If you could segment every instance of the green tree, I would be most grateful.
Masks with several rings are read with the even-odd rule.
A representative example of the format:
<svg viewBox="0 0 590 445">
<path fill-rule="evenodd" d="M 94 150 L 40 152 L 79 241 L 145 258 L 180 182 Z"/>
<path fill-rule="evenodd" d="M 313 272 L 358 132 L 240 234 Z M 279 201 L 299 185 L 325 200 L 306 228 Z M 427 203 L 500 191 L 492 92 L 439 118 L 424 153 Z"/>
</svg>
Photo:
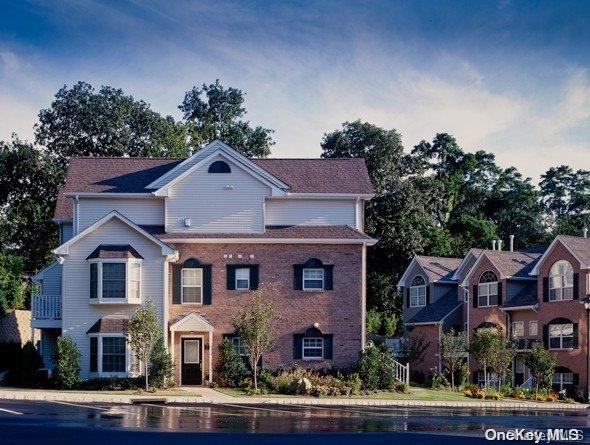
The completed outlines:
<svg viewBox="0 0 590 445">
<path fill-rule="evenodd" d="M 16 253 L 22 257 L 25 274 L 31 274 L 47 264 L 51 259 L 51 249 L 57 245 L 57 227 L 51 221 L 58 189 L 63 179 L 63 173 L 56 164 L 53 156 L 14 136 L 11 142 L 0 142 L 0 209 L 0 233 L 2 237 L 2 250 L 8 253 Z"/>
<path fill-rule="evenodd" d="M 24 277 L 24 269 L 22 257 L 12 254 L 4 253 L 0 251 L 0 315 L 8 313 L 15 309 L 24 308 L 25 304 L 27 289 L 28 287 Z"/>
<path fill-rule="evenodd" d="M 232 323 L 237 334 L 240 338 L 249 360 L 253 374 L 254 390 L 258 391 L 258 364 L 263 354 L 267 352 L 274 347 L 276 340 L 275 326 L 279 316 L 277 311 L 271 302 L 264 297 L 261 290 L 257 290 L 254 294 L 248 306 L 246 307 L 235 316 Z"/>
<path fill-rule="evenodd" d="M 538 396 L 539 387 L 548 388 L 551 386 L 552 379 L 555 367 L 557 362 L 554 354 L 543 347 L 543 345 L 539 343 L 535 343 L 530 351 L 525 356 L 525 364 L 534 380 L 535 384 L 535 395 Z"/>
<path fill-rule="evenodd" d="M 179 108 L 183 113 L 184 119 L 191 124 L 191 134 L 196 145 L 204 145 L 216 139 L 220 139 L 227 143 L 237 150 L 250 157 L 267 157 L 270 153 L 270 147 L 274 144 L 271 135 L 274 131 L 260 126 L 252 127 L 248 121 L 243 120 L 247 110 L 243 107 L 245 94 L 240 90 L 232 87 L 224 88 L 217 79 L 214 84 L 207 85 L 203 84 L 200 88 L 196 86 L 186 93 L 184 99 Z"/>
<path fill-rule="evenodd" d="M 138 308 L 133 315 L 129 323 L 128 338 L 129 343 L 137 359 L 143 363 L 145 380 L 145 389 L 149 390 L 149 367 L 152 351 L 158 340 L 162 335 L 162 328 L 155 310 L 155 307 L 152 301 L 147 301 Z"/>
<path fill-rule="evenodd" d="M 219 358 L 216 367 L 217 382 L 220 386 L 229 387 L 238 387 L 247 375 L 248 372 L 243 360 L 238 354 L 233 344 L 228 339 L 223 339 L 219 347 Z"/>
<path fill-rule="evenodd" d="M 173 156 L 186 157 L 188 128 L 185 124 L 176 122 L 171 116 L 164 117 L 151 109 L 149 104 L 124 93 L 122 89 L 103 85 L 98 91 L 88 83 L 78 82 L 70 88 L 64 86 L 57 93 L 50 107 L 39 112 L 39 121 L 35 128 L 36 142 L 46 148 L 48 152 L 55 155 L 60 166 L 64 168 L 72 156 L 129 156 L 134 157 Z"/>
<path fill-rule="evenodd" d="M 396 347 L 394 353 L 395 357 L 403 364 L 408 364 L 412 367 L 420 363 L 424 360 L 425 355 L 430 343 L 426 341 L 424 336 L 412 336 L 401 338 Z"/>
<path fill-rule="evenodd" d="M 479 367 L 484 373 L 484 387 L 488 387 L 488 369 L 491 368 L 493 369 L 495 364 L 498 363 L 500 354 L 503 353 L 505 341 L 501 332 L 494 328 L 486 328 L 475 331 L 469 343 L 469 352 Z"/>
<path fill-rule="evenodd" d="M 455 391 L 455 375 L 457 371 L 459 371 L 466 359 L 468 348 L 468 338 L 466 332 L 456 332 L 452 329 L 442 336 L 439 345 L 439 354 L 443 368 L 450 374 L 451 380 L 451 389 Z"/>
<path fill-rule="evenodd" d="M 54 353 L 54 379 L 57 387 L 63 389 L 72 389 L 76 387 L 80 380 L 80 352 L 74 341 L 69 336 L 60 336 L 57 341 Z"/>
<path fill-rule="evenodd" d="M 171 355 L 166 348 L 163 335 L 159 335 L 153 347 L 150 355 L 149 382 L 152 387 L 160 388 L 167 387 L 169 382 L 173 377 L 174 367 Z"/>
</svg>

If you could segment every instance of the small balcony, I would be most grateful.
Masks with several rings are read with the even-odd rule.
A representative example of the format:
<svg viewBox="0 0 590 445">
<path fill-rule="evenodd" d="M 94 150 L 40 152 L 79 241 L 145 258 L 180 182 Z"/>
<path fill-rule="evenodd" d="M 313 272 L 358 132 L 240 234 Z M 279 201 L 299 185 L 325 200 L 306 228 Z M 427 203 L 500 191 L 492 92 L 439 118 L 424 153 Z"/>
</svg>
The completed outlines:
<svg viewBox="0 0 590 445">
<path fill-rule="evenodd" d="M 61 295 L 44 295 L 34 294 L 31 301 L 32 323 L 31 322 L 33 328 L 57 328 L 61 327 L 62 310 Z"/>
</svg>

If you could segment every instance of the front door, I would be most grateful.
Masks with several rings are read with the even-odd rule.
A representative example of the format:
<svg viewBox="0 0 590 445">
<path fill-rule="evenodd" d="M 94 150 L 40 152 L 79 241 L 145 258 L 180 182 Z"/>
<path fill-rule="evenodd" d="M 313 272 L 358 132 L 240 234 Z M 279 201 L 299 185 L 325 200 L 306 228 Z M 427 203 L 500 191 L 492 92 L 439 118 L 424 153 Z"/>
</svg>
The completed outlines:
<svg viewBox="0 0 590 445">
<path fill-rule="evenodd" d="M 202 363 L 201 350 L 202 340 L 198 338 L 182 338 L 182 354 L 181 385 L 202 385 Z"/>
</svg>

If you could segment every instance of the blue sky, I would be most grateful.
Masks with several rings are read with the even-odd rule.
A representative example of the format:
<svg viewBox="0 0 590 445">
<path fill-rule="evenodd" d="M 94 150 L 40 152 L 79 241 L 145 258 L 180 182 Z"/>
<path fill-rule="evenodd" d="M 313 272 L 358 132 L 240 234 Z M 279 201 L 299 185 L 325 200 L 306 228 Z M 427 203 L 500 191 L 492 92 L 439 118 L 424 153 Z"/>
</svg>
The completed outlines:
<svg viewBox="0 0 590 445">
<path fill-rule="evenodd" d="M 549 166 L 563 164 L 590 169 L 590 2 L 465 1 L 283 2 L 229 1 L 210 3 L 187 1 L 113 1 L 67 0 L 58 2 L 0 0 L 0 140 L 15 132 L 30 139 L 38 110 L 47 106 L 60 86 L 84 80 L 96 86 L 109 83 L 149 102 L 160 113 L 181 117 L 177 107 L 189 87 L 219 80 L 247 92 L 248 119 L 276 130 L 273 156 L 309 157 L 319 155 L 322 134 L 337 128 L 344 121 L 358 118 L 400 131 L 407 149 L 441 131 L 451 132 L 466 150 L 484 149 L 494 152 L 503 167 L 513 165 L 536 180 Z"/>
</svg>

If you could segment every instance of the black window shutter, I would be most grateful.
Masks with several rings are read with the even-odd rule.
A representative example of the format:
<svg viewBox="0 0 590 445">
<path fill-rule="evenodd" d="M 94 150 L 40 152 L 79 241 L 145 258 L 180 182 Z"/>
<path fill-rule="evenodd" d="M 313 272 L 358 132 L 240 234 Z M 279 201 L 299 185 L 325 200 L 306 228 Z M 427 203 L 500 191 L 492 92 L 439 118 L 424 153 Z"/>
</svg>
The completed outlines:
<svg viewBox="0 0 590 445">
<path fill-rule="evenodd" d="M 97 372 L 98 354 L 98 338 L 96 337 L 90 337 L 90 367 L 89 371 L 92 372 Z"/>
<path fill-rule="evenodd" d="M 302 357 L 302 346 L 303 334 L 294 334 L 293 337 L 293 359 L 301 359 Z"/>
<path fill-rule="evenodd" d="M 97 298 L 97 293 L 98 277 L 97 270 L 98 264 L 96 263 L 91 263 L 90 266 L 90 298 L 94 299 Z"/>
<path fill-rule="evenodd" d="M 181 277 L 182 265 L 172 265 L 172 304 L 181 304 Z"/>
<path fill-rule="evenodd" d="M 203 304 L 210 305 L 212 300 L 212 267 L 213 266 L 209 265 L 202 266 L 203 274 Z"/>
<path fill-rule="evenodd" d="M 426 305 L 430 304 L 430 285 L 427 285 L 426 288 Z"/>
<path fill-rule="evenodd" d="M 409 308 L 410 306 L 410 301 L 409 288 L 405 287 L 403 288 L 402 289 L 402 294 L 405 300 L 406 307 Z"/>
<path fill-rule="evenodd" d="M 579 299 L 579 273 L 574 273 L 573 276 L 573 299 L 575 300 Z"/>
<path fill-rule="evenodd" d="M 473 289 L 472 296 L 473 301 L 472 303 L 474 308 L 477 308 L 478 306 L 478 285 L 476 284 L 477 285 L 473 285 Z"/>
<path fill-rule="evenodd" d="M 578 384 L 579 386 L 579 373 L 573 373 L 573 385 L 577 386 Z"/>
<path fill-rule="evenodd" d="M 250 271 L 250 289 L 253 290 L 257 290 L 259 286 L 259 265 L 251 265 L 250 267 L 249 265 Z"/>
<path fill-rule="evenodd" d="M 478 383 L 478 372 L 480 371 L 473 371 L 473 383 L 476 384 Z"/>
<path fill-rule="evenodd" d="M 498 306 L 501 306 L 502 304 L 502 290 L 503 288 L 502 283 L 500 280 L 498 283 Z"/>
<path fill-rule="evenodd" d="M 235 278 L 237 265 L 227 265 L 227 271 L 226 269 L 227 275 L 227 290 L 235 290 Z"/>
<path fill-rule="evenodd" d="M 303 265 L 295 265 L 293 266 L 294 272 L 294 289 L 297 290 L 302 290 L 303 288 Z"/>
<path fill-rule="evenodd" d="M 328 265 L 324 266 L 324 289 L 327 290 L 333 290 L 333 265 Z"/>
<path fill-rule="evenodd" d="M 323 334 L 324 352 L 324 359 L 332 359 L 333 353 L 333 334 L 325 334 L 324 336 Z"/>
<path fill-rule="evenodd" d="M 543 343 L 545 348 L 548 349 L 549 349 L 549 326 L 547 325 L 543 325 Z"/>
<path fill-rule="evenodd" d="M 573 323 L 573 348 L 578 348 L 579 346 L 579 330 L 578 323 Z"/>
<path fill-rule="evenodd" d="M 543 300 L 544 302 L 548 302 L 549 300 L 549 277 L 543 277 Z"/>
</svg>

